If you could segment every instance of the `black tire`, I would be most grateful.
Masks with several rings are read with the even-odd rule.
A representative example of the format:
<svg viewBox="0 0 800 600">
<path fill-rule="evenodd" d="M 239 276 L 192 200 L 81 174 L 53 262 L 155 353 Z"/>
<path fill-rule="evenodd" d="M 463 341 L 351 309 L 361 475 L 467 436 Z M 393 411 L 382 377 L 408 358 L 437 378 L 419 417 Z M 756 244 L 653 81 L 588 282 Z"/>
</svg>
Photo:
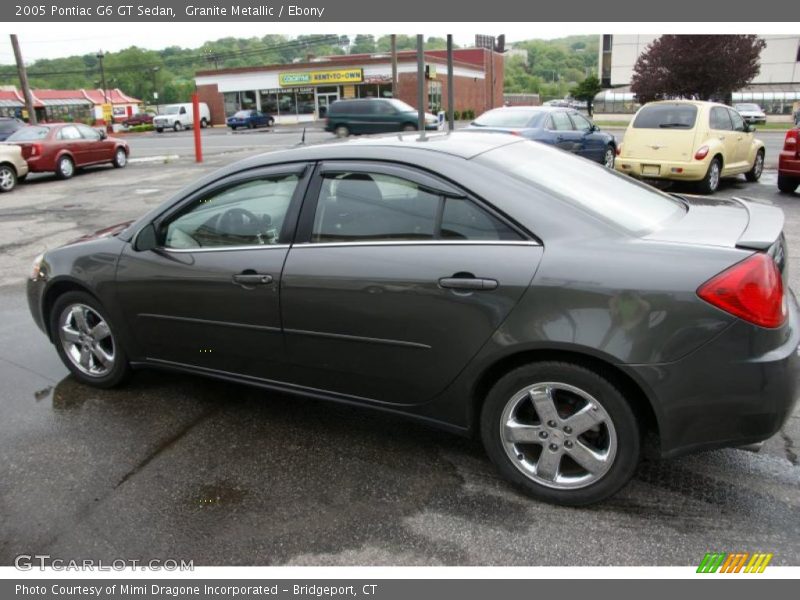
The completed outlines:
<svg viewBox="0 0 800 600">
<path fill-rule="evenodd" d="M 698 183 L 698 191 L 702 194 L 707 195 L 712 194 L 719 188 L 719 184 L 721 177 L 722 164 L 719 158 L 715 157 L 710 163 L 705 177 Z M 716 178 L 714 175 L 714 170 L 716 167 Z"/>
<path fill-rule="evenodd" d="M 418 129 L 416 125 L 409 123 L 407 123 L 403 125 L 402 131 L 407 132 L 417 131 L 417 129 Z"/>
<path fill-rule="evenodd" d="M 60 179 L 69 179 L 75 174 L 75 164 L 73 159 L 67 155 L 63 155 L 57 160 L 56 167 L 56 177 Z"/>
<path fill-rule="evenodd" d="M 156 132 L 159 133 L 161 133 L 165 130 L 162 128 L 156 128 Z"/>
<path fill-rule="evenodd" d="M 127 153 L 123 147 L 119 147 L 115 150 L 114 157 L 112 163 L 115 168 L 123 168 L 127 165 L 128 159 Z"/>
<path fill-rule="evenodd" d="M 640 457 L 640 429 L 631 406 L 620 391 L 608 380 L 591 370 L 574 364 L 562 362 L 543 362 L 529 364 L 515 369 L 500 378 L 490 391 L 482 408 L 480 427 L 483 444 L 489 457 L 504 477 L 535 498 L 551 503 L 574 506 L 586 505 L 602 501 L 620 490 L 632 478 Z M 525 473 L 517 459 L 522 460 L 521 453 L 512 460 L 501 432 L 504 411 L 526 387 L 546 382 L 570 386 L 586 392 L 599 405 L 612 424 L 616 440 L 615 453 L 610 464 L 602 474 L 582 487 L 566 489 L 544 485 Z M 562 440 L 562 457 L 568 457 L 569 448 L 576 451 L 580 435 L 573 441 L 561 429 L 565 421 L 561 421 L 551 430 L 550 442 Z M 564 465 L 579 465 L 570 458 Z M 525 445 L 533 449 L 539 442 Z M 540 451 L 549 452 L 543 444 Z"/>
<path fill-rule="evenodd" d="M 763 171 L 764 160 L 765 154 L 763 150 L 759 150 L 756 155 L 754 162 L 750 170 L 745 173 L 745 177 L 748 182 L 757 182 L 759 179 Z"/>
<path fill-rule="evenodd" d="M 335 135 L 340 138 L 345 138 L 349 136 L 350 132 L 349 128 L 345 125 L 340 124 L 335 126 L 334 131 Z"/>
<path fill-rule="evenodd" d="M 176 132 L 182 131 L 183 129 L 183 125 L 178 121 L 176 121 L 173 126 L 173 130 Z"/>
<path fill-rule="evenodd" d="M 237 127 L 238 126 L 231 126 L 232 131 L 236 131 Z"/>
<path fill-rule="evenodd" d="M 19 180 L 15 169 L 13 166 L 6 164 L 2 164 L 0 167 L 0 193 L 4 193 L 12 191 L 16 187 Z"/>
<path fill-rule="evenodd" d="M 791 193 L 795 192 L 800 184 L 800 178 L 795 178 L 779 174 L 777 183 L 779 191 L 785 193 Z"/>
<path fill-rule="evenodd" d="M 204 129 L 208 127 L 208 122 L 206 118 L 202 118 L 201 121 L 201 128 Z"/>
<path fill-rule="evenodd" d="M 110 388 L 122 384 L 131 374 L 131 368 L 126 354 L 121 344 L 114 324 L 109 318 L 107 313 L 100 303 L 91 295 L 82 291 L 71 291 L 59 296 L 54 303 L 49 316 L 50 330 L 53 334 L 54 344 L 61 360 L 78 381 L 98 388 Z M 83 372 L 68 357 L 60 336 L 60 320 L 63 313 L 76 304 L 88 306 L 108 324 L 113 345 L 113 365 L 105 375 L 91 375 Z"/>
</svg>

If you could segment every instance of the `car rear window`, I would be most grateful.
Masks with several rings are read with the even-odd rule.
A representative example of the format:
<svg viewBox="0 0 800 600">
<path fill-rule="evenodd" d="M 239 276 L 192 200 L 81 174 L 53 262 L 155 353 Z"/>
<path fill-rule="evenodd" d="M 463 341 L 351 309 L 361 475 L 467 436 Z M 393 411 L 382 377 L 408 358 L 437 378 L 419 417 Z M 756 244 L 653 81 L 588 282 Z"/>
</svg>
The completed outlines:
<svg viewBox="0 0 800 600">
<path fill-rule="evenodd" d="M 564 153 L 536 142 L 526 140 L 496 148 L 479 156 L 475 160 L 553 195 L 633 235 L 645 235 L 684 215 L 686 211 L 685 205 L 675 198 L 603 166 Z"/>
<path fill-rule="evenodd" d="M 251 111 L 247 110 L 243 111 L 239 111 L 237 112 L 232 116 L 235 118 L 247 118 L 251 116 Z"/>
<path fill-rule="evenodd" d="M 527 127 L 536 115 L 538 113 L 528 110 L 519 110 L 504 108 L 487 111 L 472 122 L 473 125 L 484 127 L 493 127 L 516 128 Z"/>
<path fill-rule="evenodd" d="M 654 129 L 666 129 L 670 128 L 683 129 L 690 129 L 694 127 L 697 114 L 697 106 L 690 104 L 653 104 L 648 106 L 644 106 L 637 114 L 633 123 L 633 128 Z"/>
<path fill-rule="evenodd" d="M 21 126 L 17 121 L 9 120 L 0 120 L 0 132 L 4 133 L 13 131 L 17 129 Z"/>
<path fill-rule="evenodd" d="M 49 128 L 38 126 L 27 126 L 19 129 L 5 140 L 9 142 L 18 141 L 31 141 L 40 140 L 46 138 L 49 132 Z"/>
</svg>

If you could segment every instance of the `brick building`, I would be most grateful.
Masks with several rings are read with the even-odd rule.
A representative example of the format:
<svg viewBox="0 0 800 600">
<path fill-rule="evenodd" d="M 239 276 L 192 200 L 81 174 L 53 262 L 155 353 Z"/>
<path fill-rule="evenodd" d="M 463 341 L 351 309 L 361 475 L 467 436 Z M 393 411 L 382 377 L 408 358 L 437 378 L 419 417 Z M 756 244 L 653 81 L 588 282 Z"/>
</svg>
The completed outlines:
<svg viewBox="0 0 800 600">
<path fill-rule="evenodd" d="M 200 71 L 195 78 L 200 101 L 209 104 L 213 123 L 224 123 L 226 117 L 241 109 L 256 109 L 273 115 L 278 123 L 295 123 L 324 118 L 329 104 L 339 99 L 369 97 L 392 97 L 391 72 L 391 56 L 387 54 L 359 54 L 316 58 L 312 62 Z M 455 110 L 462 112 L 472 110 L 477 115 L 491 108 L 503 106 L 503 55 L 483 48 L 454 49 L 453 69 Z M 427 107 L 430 111 L 445 110 L 447 100 L 447 68 L 446 51 L 425 52 Z M 416 107 L 417 101 L 417 59 L 415 51 L 399 51 L 398 56 L 398 86 L 396 97 Z"/>
</svg>

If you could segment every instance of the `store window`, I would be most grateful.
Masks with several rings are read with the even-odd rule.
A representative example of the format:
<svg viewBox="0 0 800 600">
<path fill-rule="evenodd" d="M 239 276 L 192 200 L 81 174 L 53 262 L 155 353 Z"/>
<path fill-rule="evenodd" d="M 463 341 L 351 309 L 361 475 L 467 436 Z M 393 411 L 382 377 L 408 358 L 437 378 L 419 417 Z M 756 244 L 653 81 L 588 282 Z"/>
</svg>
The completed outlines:
<svg viewBox="0 0 800 600">
<path fill-rule="evenodd" d="M 261 111 L 271 115 L 278 115 L 278 90 L 260 90 L 259 94 L 260 96 Z"/>
<path fill-rule="evenodd" d="M 300 88 L 296 90 L 297 98 L 297 110 L 299 115 L 313 115 L 315 111 L 315 100 L 313 88 Z"/>
<path fill-rule="evenodd" d="M 380 98 L 380 93 L 378 84 L 363 84 L 358 86 L 358 98 Z"/>
<path fill-rule="evenodd" d="M 297 110 L 296 99 L 294 90 L 280 92 L 278 96 L 278 109 L 280 115 L 297 115 Z"/>
<path fill-rule="evenodd" d="M 438 81 L 429 81 L 428 86 L 428 106 L 430 111 L 435 114 L 441 110 L 442 104 L 442 83 Z"/>
</svg>

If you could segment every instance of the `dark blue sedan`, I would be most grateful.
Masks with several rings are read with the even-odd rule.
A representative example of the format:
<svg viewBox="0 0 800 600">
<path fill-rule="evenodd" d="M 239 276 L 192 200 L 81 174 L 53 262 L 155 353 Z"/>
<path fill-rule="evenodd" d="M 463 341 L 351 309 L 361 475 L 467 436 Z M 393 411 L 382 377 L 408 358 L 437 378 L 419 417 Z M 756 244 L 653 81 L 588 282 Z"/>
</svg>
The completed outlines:
<svg viewBox="0 0 800 600">
<path fill-rule="evenodd" d="M 274 125 L 274 118 L 270 115 L 261 112 L 256 110 L 240 110 L 230 117 L 227 118 L 227 126 L 234 130 L 240 127 L 251 129 L 258 127 L 269 127 Z"/>
<path fill-rule="evenodd" d="M 613 169 L 616 152 L 616 141 L 613 135 L 602 131 L 587 118 L 573 109 L 558 107 L 540 106 L 542 107 L 505 107 L 491 110 L 484 113 L 471 123 L 467 129 L 509 133 L 552 145 L 599 163 Z"/>
</svg>

